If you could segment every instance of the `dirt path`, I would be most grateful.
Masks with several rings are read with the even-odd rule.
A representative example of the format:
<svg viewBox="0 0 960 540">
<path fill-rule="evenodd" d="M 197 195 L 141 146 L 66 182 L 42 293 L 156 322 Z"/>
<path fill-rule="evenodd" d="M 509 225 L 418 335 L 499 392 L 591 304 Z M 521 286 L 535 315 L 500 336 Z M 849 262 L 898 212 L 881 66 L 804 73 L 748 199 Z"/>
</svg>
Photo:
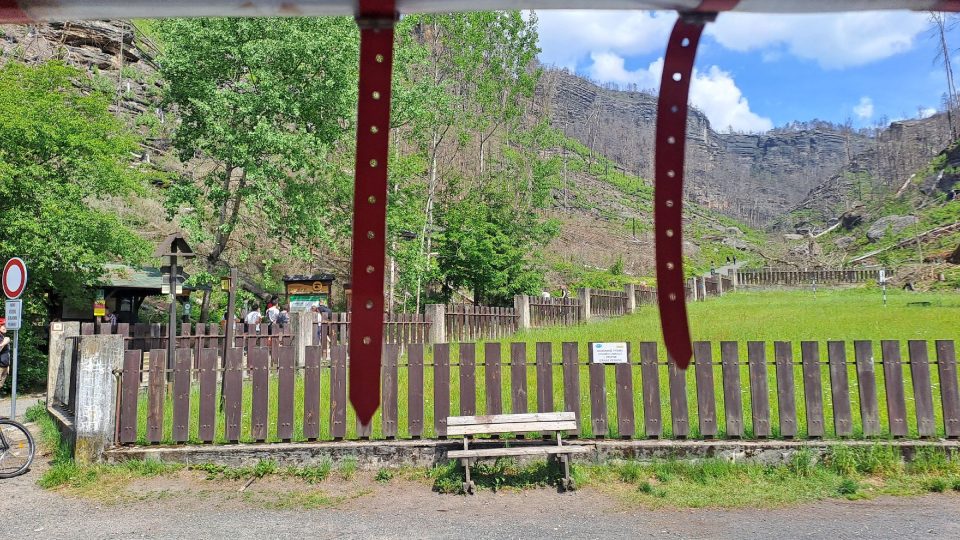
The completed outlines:
<svg viewBox="0 0 960 540">
<path fill-rule="evenodd" d="M 445 538 L 466 536 L 480 538 L 632 538 L 660 537 L 693 538 L 960 538 L 960 495 L 947 494 L 908 498 L 883 498 L 871 501 L 831 501 L 775 510 L 651 510 L 627 508 L 608 496 L 586 488 L 568 495 L 545 489 L 513 493 L 483 493 L 470 497 L 435 494 L 426 483 L 396 479 L 382 486 L 368 477 L 324 482 L 318 488 L 287 480 L 260 480 L 243 493 L 237 492 L 243 481 L 209 481 L 190 471 L 167 477 L 134 480 L 118 489 L 107 485 L 92 500 L 42 490 L 35 484 L 44 463 L 24 477 L 0 482 L 0 513 L 4 535 L 14 538 L 74 538 L 86 540 L 121 538 L 252 538 Z M 291 502 L 318 502 L 310 497 L 322 497 L 319 509 L 283 509 Z"/>
</svg>

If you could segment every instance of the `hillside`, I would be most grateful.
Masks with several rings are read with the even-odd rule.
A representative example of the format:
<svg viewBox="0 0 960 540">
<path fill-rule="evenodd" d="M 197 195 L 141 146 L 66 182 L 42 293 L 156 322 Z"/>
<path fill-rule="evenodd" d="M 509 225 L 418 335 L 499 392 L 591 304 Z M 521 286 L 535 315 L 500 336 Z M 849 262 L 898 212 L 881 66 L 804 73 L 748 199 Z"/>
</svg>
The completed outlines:
<svg viewBox="0 0 960 540">
<path fill-rule="evenodd" d="M 168 212 L 166 191 L 181 178 L 202 174 L 209 165 L 198 159 L 181 162 L 173 151 L 171 138 L 179 121 L 176 110 L 164 106 L 162 99 L 165 82 L 157 72 L 155 59 L 159 48 L 148 24 L 100 21 L 31 26 L 4 26 L 0 49 L 7 60 L 35 63 L 57 58 L 84 69 L 90 76 L 93 87 L 116 96 L 110 110 L 141 136 L 139 161 L 154 168 L 154 181 L 139 196 L 93 203 L 116 211 L 126 223 L 148 240 L 156 241 L 179 229 L 190 214 Z M 558 235 L 542 250 L 549 289 L 581 285 L 614 286 L 629 280 L 647 280 L 653 274 L 652 185 L 648 175 L 627 172 L 625 168 L 554 129 L 539 144 L 541 165 L 554 171 L 547 179 L 550 195 L 541 215 L 560 224 Z M 686 250 L 690 271 L 702 271 L 735 255 L 748 260 L 761 237 L 753 230 L 712 210 L 710 205 L 693 204 L 687 204 Z M 280 276 L 291 273 L 323 271 L 335 273 L 341 282 L 349 279 L 348 237 L 335 238 L 332 249 L 315 251 L 307 259 L 242 257 L 243 245 L 251 241 L 267 252 L 281 253 L 289 248 L 255 230 L 244 230 L 238 239 L 244 243 L 226 253 L 242 272 L 269 288 L 275 287 Z M 445 162 L 462 161 L 472 150 L 461 145 L 438 149 Z M 540 121 L 540 111 L 535 105 L 525 120 L 531 126 Z M 203 255 L 212 247 L 200 238 L 193 247 Z M 447 174 L 456 174 L 465 165 L 451 162 Z M 415 158 L 416 149 L 405 144 L 400 148 Z M 509 144 L 499 135 L 490 140 L 497 144 Z"/>
<path fill-rule="evenodd" d="M 828 259 L 859 264 L 880 264 L 896 271 L 898 285 L 910 282 L 912 286 L 956 288 L 960 285 L 960 194 L 960 146 L 953 144 L 935 156 L 931 161 L 915 171 L 895 192 L 886 192 L 870 197 L 843 213 L 835 224 L 823 232 L 817 241 L 823 248 L 823 256 Z"/>
<path fill-rule="evenodd" d="M 854 156 L 868 150 L 872 142 L 864 133 L 823 122 L 798 123 L 763 134 L 717 133 L 700 111 L 691 107 L 687 129 L 687 198 L 701 206 L 760 227 L 768 225 L 783 213 L 802 201 L 809 191 L 830 178 Z M 645 177 L 652 176 L 656 96 L 645 92 L 623 91 L 601 87 L 563 70 L 546 70 L 538 90 L 538 105 L 555 128 L 578 140 L 595 153 L 607 156 L 624 169 Z"/>
</svg>

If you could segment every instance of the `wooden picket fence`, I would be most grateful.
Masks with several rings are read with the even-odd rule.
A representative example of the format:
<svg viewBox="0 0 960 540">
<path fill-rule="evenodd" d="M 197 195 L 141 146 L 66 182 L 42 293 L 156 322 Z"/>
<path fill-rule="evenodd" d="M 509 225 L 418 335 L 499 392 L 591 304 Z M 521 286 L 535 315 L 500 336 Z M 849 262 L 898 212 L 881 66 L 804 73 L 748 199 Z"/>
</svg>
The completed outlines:
<svg viewBox="0 0 960 540">
<path fill-rule="evenodd" d="M 447 341 L 452 342 L 504 337 L 514 334 L 519 326 L 514 308 L 478 306 L 471 304 L 447 304 L 445 314 L 445 325 Z"/>
<path fill-rule="evenodd" d="M 581 323 L 581 301 L 577 298 L 546 298 L 538 296 L 528 296 L 531 327 L 564 326 L 573 326 Z"/>
<path fill-rule="evenodd" d="M 427 341 L 432 323 L 424 314 L 393 313 L 395 314 L 384 314 L 384 343 L 404 345 L 411 343 L 422 343 Z M 330 347 L 338 345 L 345 345 L 349 344 L 351 321 L 350 313 L 321 314 L 321 320 L 313 323 L 312 344 L 321 347 L 324 355 L 328 355 Z"/>
<path fill-rule="evenodd" d="M 742 286 L 787 286 L 808 285 L 812 283 L 823 284 L 847 284 L 864 283 L 879 280 L 880 269 L 849 269 L 815 270 L 802 271 L 766 268 L 766 269 L 745 270 L 741 269 L 737 271 L 738 284 Z"/>
<path fill-rule="evenodd" d="M 657 289 L 653 287 L 647 287 L 638 285 L 634 287 L 635 306 L 648 305 L 654 305 L 658 303 Z M 686 288 L 689 289 L 689 284 Z"/>
<path fill-rule="evenodd" d="M 604 317 L 616 317 L 625 315 L 627 311 L 627 299 L 625 290 L 612 290 L 590 289 L 590 308 L 591 316 Z"/>
<path fill-rule="evenodd" d="M 552 343 L 536 343 L 531 356 L 525 343 L 509 343 L 507 362 L 502 357 L 506 344 L 485 343 L 481 362 L 474 343 L 459 343 L 453 363 L 451 344 L 434 344 L 430 355 L 423 344 L 410 344 L 403 359 L 398 345 L 386 345 L 381 380 L 382 395 L 376 433 L 370 425 L 348 430 L 347 385 L 349 362 L 345 345 L 334 345 L 328 360 L 317 345 L 308 347 L 304 366 L 296 366 L 291 346 L 229 349 L 224 367 L 218 364 L 217 349 L 178 349 L 176 365 L 168 371 L 162 363 L 147 363 L 141 350 L 126 350 L 119 388 L 118 442 L 131 443 L 296 440 L 360 438 L 445 437 L 447 416 L 482 414 L 478 402 L 478 367 L 483 380 L 483 414 L 506 413 L 503 396 L 510 396 L 510 413 L 526 413 L 534 401 L 537 412 L 576 411 L 583 436 L 598 438 L 723 437 L 734 438 L 854 437 L 960 436 L 960 402 L 954 341 L 936 341 L 936 361 L 930 362 L 927 341 L 908 341 L 908 360 L 901 359 L 901 342 L 891 340 L 880 343 L 881 361 L 875 361 L 872 341 L 854 341 L 852 363 L 847 358 L 847 342 L 826 342 L 827 361 L 820 360 L 821 342 L 801 342 L 799 360 L 790 341 L 773 343 L 774 359 L 768 362 L 766 342 L 747 342 L 745 356 L 737 342 L 720 342 L 718 363 L 711 342 L 695 342 L 693 366 L 685 371 L 665 362 L 653 342 L 640 343 L 626 363 L 611 365 L 592 363 L 592 354 L 582 355 L 580 343 L 563 343 L 556 362 Z M 142 399 L 147 407 L 146 424 L 137 422 Z M 218 388 L 223 377 L 223 413 L 218 413 Z M 855 388 L 859 414 L 853 414 L 850 388 Z M 909 366 L 911 388 L 905 389 L 904 366 Z M 581 377 L 587 377 L 588 396 L 581 395 Z M 147 379 L 146 399 L 141 398 L 141 379 Z M 405 381 L 406 403 L 401 401 L 400 381 Z M 803 409 L 798 413 L 798 393 L 802 393 Z M 885 407 L 886 425 L 881 424 L 881 406 Z M 405 407 L 405 425 L 398 412 L 401 405 Z M 883 378 L 883 391 L 878 392 L 877 376 Z M 688 397 L 692 396 L 696 413 L 692 415 Z M 936 381 L 932 380 L 931 365 L 936 365 Z M 169 405 L 173 419 L 163 418 Z M 934 395 L 939 397 L 940 409 L 934 407 Z M 172 392 L 168 393 L 168 377 L 172 378 Z M 824 400 L 824 380 L 830 397 Z M 275 403 L 276 418 L 268 414 Z"/>
</svg>

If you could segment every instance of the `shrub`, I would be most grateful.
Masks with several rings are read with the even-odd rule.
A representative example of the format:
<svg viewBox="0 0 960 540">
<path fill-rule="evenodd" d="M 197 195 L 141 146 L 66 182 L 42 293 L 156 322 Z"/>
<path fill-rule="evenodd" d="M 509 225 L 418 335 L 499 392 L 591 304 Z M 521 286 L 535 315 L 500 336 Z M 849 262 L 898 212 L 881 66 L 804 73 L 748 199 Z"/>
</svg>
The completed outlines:
<svg viewBox="0 0 960 540">
<path fill-rule="evenodd" d="M 393 477 L 394 473 L 388 469 L 384 468 L 380 468 L 375 477 L 376 481 L 383 483 L 389 482 Z"/>
<path fill-rule="evenodd" d="M 636 483 L 645 475 L 645 471 L 642 465 L 635 461 L 627 461 L 618 467 L 617 471 L 621 481 L 629 483 Z"/>
<path fill-rule="evenodd" d="M 859 484 L 852 479 L 848 478 L 844 478 L 840 483 L 837 490 L 840 495 L 848 496 L 855 495 L 859 489 Z"/>
<path fill-rule="evenodd" d="M 925 486 L 928 491 L 937 493 L 941 493 L 945 491 L 948 485 L 946 480 L 942 478 L 935 478 L 928 481 Z"/>
<path fill-rule="evenodd" d="M 791 472 L 793 474 L 800 477 L 807 477 L 813 472 L 814 466 L 814 461 L 812 452 L 808 449 L 802 448 L 792 455 L 788 464 L 788 468 Z"/>
</svg>

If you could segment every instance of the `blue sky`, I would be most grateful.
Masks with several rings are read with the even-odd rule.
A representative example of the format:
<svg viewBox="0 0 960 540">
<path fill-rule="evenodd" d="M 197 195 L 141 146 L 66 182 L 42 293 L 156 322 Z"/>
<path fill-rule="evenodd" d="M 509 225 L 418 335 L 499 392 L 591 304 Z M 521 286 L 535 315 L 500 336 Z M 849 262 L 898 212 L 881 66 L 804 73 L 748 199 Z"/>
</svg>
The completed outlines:
<svg viewBox="0 0 960 540">
<path fill-rule="evenodd" d="M 690 102 L 705 112 L 715 129 L 757 132 L 795 120 L 820 119 L 840 123 L 850 119 L 856 127 L 870 127 L 885 119 L 915 118 L 938 109 L 946 87 L 943 69 L 933 63 L 938 47 L 925 13 L 895 11 L 811 15 L 721 14 L 716 22 L 708 26 L 698 54 Z M 676 15 L 662 12 L 539 11 L 541 62 L 570 69 L 593 80 L 652 89 L 659 84 L 663 52 Z M 948 38 L 951 47 L 960 47 L 960 31 L 953 31 Z"/>
</svg>

